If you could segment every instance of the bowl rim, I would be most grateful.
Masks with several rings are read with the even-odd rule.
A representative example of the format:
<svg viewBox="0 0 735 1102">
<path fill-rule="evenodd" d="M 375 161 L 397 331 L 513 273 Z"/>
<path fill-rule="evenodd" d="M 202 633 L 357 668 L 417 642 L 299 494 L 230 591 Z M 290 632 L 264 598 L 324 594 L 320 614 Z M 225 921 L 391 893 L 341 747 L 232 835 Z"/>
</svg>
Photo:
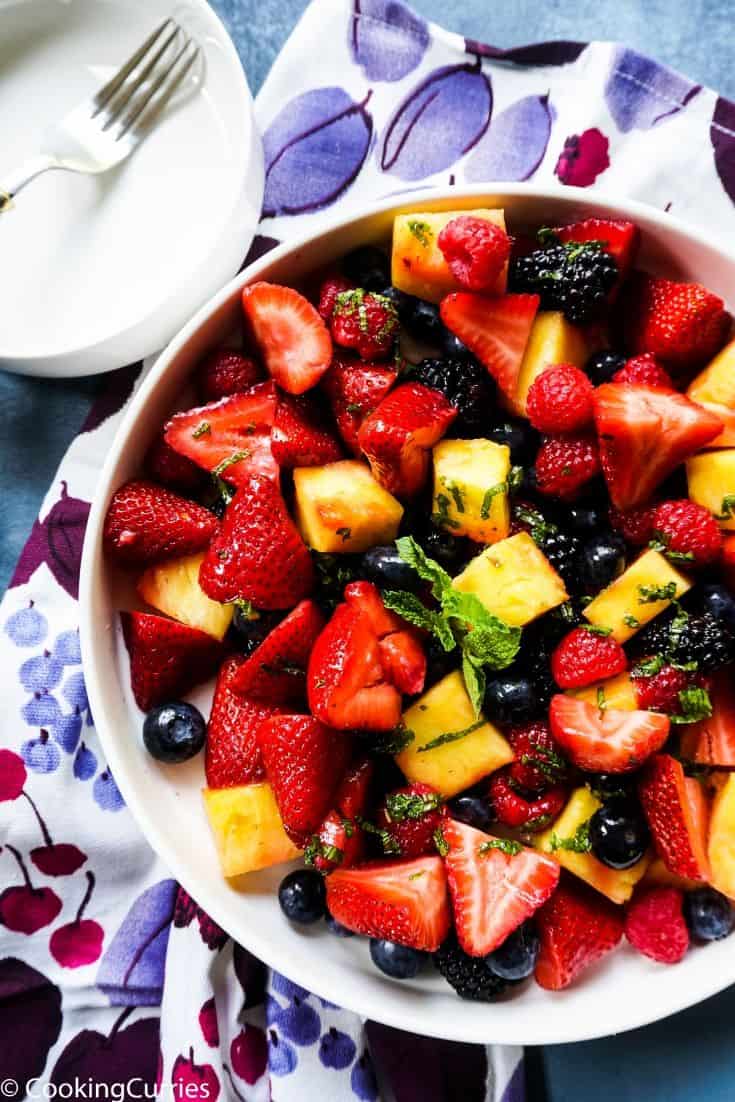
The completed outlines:
<svg viewBox="0 0 735 1102">
<path fill-rule="evenodd" d="M 477 196 L 561 200 L 570 207 L 589 208 L 584 217 L 614 216 L 653 223 L 664 232 L 672 230 L 717 253 L 735 271 L 735 253 L 723 248 L 712 235 L 648 204 L 598 191 L 572 195 L 567 187 L 491 182 L 479 185 L 407 190 L 370 203 L 362 203 L 343 208 L 337 217 L 322 217 L 307 230 L 269 251 L 230 280 L 192 316 L 163 350 L 134 395 L 112 441 L 98 479 L 86 529 L 82 555 L 79 592 L 79 622 L 82 662 L 91 710 L 108 763 L 126 803 L 148 843 L 187 892 L 195 898 L 201 895 L 185 861 L 180 859 L 160 833 L 143 795 L 128 780 L 113 725 L 102 707 L 103 692 L 95 656 L 94 587 L 102 556 L 101 539 L 112 474 L 127 443 L 130 432 L 155 386 L 198 328 L 240 288 L 258 278 L 261 272 L 321 236 L 344 229 L 366 217 L 411 204 L 420 208 L 439 202 L 445 205 L 455 196 L 460 202 Z M 420 1002 L 409 1008 L 405 997 L 396 1000 L 399 1006 L 382 1008 L 379 987 L 367 998 L 352 999 L 340 978 L 314 968 L 308 951 L 276 962 L 268 937 L 251 930 L 246 948 L 275 969 L 313 993 L 362 1016 L 396 1028 L 434 1037 L 468 1043 L 533 1045 L 571 1043 L 604 1037 L 652 1024 L 709 998 L 735 982 L 735 953 L 731 969 L 709 968 L 695 985 L 678 985 L 675 995 L 636 1011 L 637 1003 L 627 1004 L 625 1020 L 602 1026 L 587 1017 L 573 1033 L 554 1025 L 554 999 L 564 999 L 565 992 L 544 992 L 549 998 L 549 1024 L 542 1037 L 526 1037 L 504 1030 L 502 1024 L 492 1020 L 489 1034 L 483 1023 L 490 1024 L 478 1003 L 475 1029 L 448 1019 L 439 1023 L 421 1011 Z M 208 900 L 202 904 L 214 920 L 227 931 L 227 921 L 217 903 Z M 401 995 L 416 994 L 408 988 L 402 988 Z"/>
</svg>

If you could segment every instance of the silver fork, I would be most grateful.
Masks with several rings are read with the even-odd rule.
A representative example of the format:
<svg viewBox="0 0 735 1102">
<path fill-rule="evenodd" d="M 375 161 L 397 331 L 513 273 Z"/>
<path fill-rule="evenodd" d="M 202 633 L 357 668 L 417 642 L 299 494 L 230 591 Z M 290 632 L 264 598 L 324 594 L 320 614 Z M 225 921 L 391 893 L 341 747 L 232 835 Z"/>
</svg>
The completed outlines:
<svg viewBox="0 0 735 1102">
<path fill-rule="evenodd" d="M 168 17 L 145 41 L 112 78 L 96 94 L 77 105 L 44 137 L 41 151 L 0 182 L 0 212 L 9 208 L 15 195 L 33 179 L 50 169 L 64 169 L 79 173 L 96 174 L 105 172 L 125 159 L 137 146 L 156 121 L 201 54 L 200 46 L 172 19 Z"/>
</svg>

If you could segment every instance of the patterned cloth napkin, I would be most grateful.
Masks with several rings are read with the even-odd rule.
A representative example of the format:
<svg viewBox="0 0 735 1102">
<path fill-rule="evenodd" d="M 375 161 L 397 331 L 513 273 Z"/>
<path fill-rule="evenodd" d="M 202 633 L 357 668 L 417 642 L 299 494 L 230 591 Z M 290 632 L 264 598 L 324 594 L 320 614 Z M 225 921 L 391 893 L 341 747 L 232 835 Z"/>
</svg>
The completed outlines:
<svg viewBox="0 0 735 1102">
<path fill-rule="evenodd" d="M 144 364 L 117 371 L 65 457 L 29 538 L 0 611 L 0 655 L 4 664 L 0 766 L 0 1078 L 3 1096 L 22 1098 L 29 1080 L 61 1086 L 108 1083 L 113 1098 L 163 1097 L 289 1102 L 395 1099 L 401 1102 L 519 1102 L 524 1095 L 520 1049 L 463 1045 L 423 1038 L 361 1020 L 271 972 L 226 936 L 173 880 L 140 835 L 106 766 L 87 703 L 76 628 L 79 557 L 95 479 Z M 735 227 L 735 105 L 627 48 L 605 43 L 560 42 L 500 51 L 430 26 L 397 0 L 315 0 L 279 57 L 257 101 L 267 163 L 263 226 L 253 256 L 341 204 L 435 184 L 533 179 L 636 196 L 723 235 Z"/>
</svg>

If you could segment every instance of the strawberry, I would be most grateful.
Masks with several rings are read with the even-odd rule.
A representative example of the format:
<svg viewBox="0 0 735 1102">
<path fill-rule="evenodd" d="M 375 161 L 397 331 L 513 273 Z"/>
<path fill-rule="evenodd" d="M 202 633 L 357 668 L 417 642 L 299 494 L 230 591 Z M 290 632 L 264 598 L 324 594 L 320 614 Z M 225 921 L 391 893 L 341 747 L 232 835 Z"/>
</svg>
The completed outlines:
<svg viewBox="0 0 735 1102">
<path fill-rule="evenodd" d="M 289 608 L 308 595 L 313 585 L 314 577 L 312 560 L 286 508 L 277 482 L 266 475 L 253 473 L 239 489 L 226 510 L 221 529 L 210 545 L 200 569 L 199 581 L 204 592 L 214 600 L 224 603 L 239 599 L 249 600 L 261 609 Z"/>
<path fill-rule="evenodd" d="M 402 693 L 414 695 L 423 691 L 426 669 L 426 656 L 415 629 L 411 628 L 401 617 L 385 608 L 376 586 L 369 582 L 359 581 L 348 584 L 344 591 L 345 600 L 366 614 L 378 639 L 380 659 L 385 675 Z"/>
<path fill-rule="evenodd" d="M 216 683 L 207 730 L 205 766 L 207 785 L 211 788 L 233 787 L 262 780 L 265 774 L 257 736 L 264 722 L 278 711 L 276 707 L 243 697 L 236 691 L 234 683 L 244 659 L 234 654 L 223 663 Z"/>
<path fill-rule="evenodd" d="M 411 382 L 400 385 L 383 399 L 377 408 L 364 420 L 358 434 L 359 445 L 368 459 L 375 478 L 391 493 L 400 497 L 412 497 L 421 490 L 428 475 L 430 450 L 444 434 L 457 416 L 457 411 L 439 391 L 419 383 Z"/>
<path fill-rule="evenodd" d="M 327 727 L 311 716 L 282 714 L 272 716 L 259 728 L 258 739 L 267 778 L 273 790 L 285 830 L 296 845 L 304 846 L 310 834 L 317 830 L 331 807 L 351 753 L 351 742 L 348 737 Z"/>
<path fill-rule="evenodd" d="M 487 789 L 497 820 L 506 826 L 514 828 L 522 827 L 528 832 L 532 833 L 542 830 L 557 818 L 566 802 L 568 792 L 564 786 L 557 785 L 531 799 L 527 799 L 518 789 L 518 785 L 513 778 L 509 768 L 497 771 L 491 778 Z"/>
<path fill-rule="evenodd" d="M 539 305 L 539 296 L 530 294 L 509 294 L 498 297 L 490 297 L 461 292 L 448 294 L 441 302 L 440 313 L 443 322 L 486 368 L 507 398 L 514 400 L 522 360 Z"/>
<path fill-rule="evenodd" d="M 627 667 L 627 658 L 622 646 L 611 637 L 599 634 L 581 625 L 569 632 L 558 644 L 552 654 L 551 661 L 551 671 L 555 681 L 563 689 L 571 689 L 582 688 L 622 673 Z"/>
<path fill-rule="evenodd" d="M 344 348 L 355 350 L 362 360 L 384 359 L 390 355 L 398 335 L 399 323 L 397 311 L 390 299 L 377 293 L 356 289 L 338 294 L 330 320 L 330 329 L 334 343 Z"/>
<path fill-rule="evenodd" d="M 515 783 L 530 792 L 541 792 L 557 782 L 565 779 L 567 771 L 566 763 L 559 753 L 546 722 L 540 720 L 512 728 L 505 734 L 515 754 L 515 760 L 508 768 L 509 775 Z"/>
<path fill-rule="evenodd" d="M 642 954 L 660 963 L 674 964 L 683 959 L 689 947 L 689 933 L 683 914 L 683 893 L 675 887 L 656 887 L 635 896 L 626 909 L 625 922 L 625 937 Z"/>
<path fill-rule="evenodd" d="M 319 287 L 318 302 L 318 312 L 325 322 L 329 323 L 333 313 L 338 295 L 355 289 L 353 284 L 344 277 L 339 275 L 334 275 L 326 278 Z"/>
<path fill-rule="evenodd" d="M 323 422 L 318 409 L 309 397 L 283 396 L 278 404 L 271 435 L 271 448 L 276 462 L 283 468 L 321 465 L 340 460 L 343 456 L 342 449 L 333 434 Z"/>
<path fill-rule="evenodd" d="M 180 454 L 166 443 L 162 429 L 147 452 L 144 462 L 146 472 L 153 481 L 183 493 L 196 493 L 202 486 L 206 478 L 205 472 L 190 459 Z"/>
<path fill-rule="evenodd" d="M 573 364 L 560 363 L 547 368 L 534 380 L 529 389 L 527 399 L 527 415 L 533 427 L 544 433 L 559 433 L 572 432 L 586 428 L 592 423 L 593 413 L 592 401 L 594 389 L 587 375 Z"/>
<path fill-rule="evenodd" d="M 263 379 L 265 373 L 253 358 L 246 357 L 231 349 L 218 349 L 206 356 L 197 369 L 197 383 L 203 402 L 210 403 L 226 397 L 246 391 Z"/>
<path fill-rule="evenodd" d="M 574 242 L 579 244 L 591 241 L 600 241 L 603 249 L 615 259 L 618 267 L 620 280 L 625 279 L 634 261 L 638 248 L 640 235 L 637 226 L 630 221 L 589 218 L 572 224 L 554 229 L 554 236 L 562 243 Z"/>
<path fill-rule="evenodd" d="M 678 282 L 638 272 L 629 281 L 621 305 L 625 343 L 631 354 L 650 353 L 659 358 L 672 370 L 689 372 L 713 358 L 725 342 L 730 330 L 731 320 L 724 308 L 723 300 L 698 283 Z"/>
<path fill-rule="evenodd" d="M 348 869 L 337 869 L 326 880 L 327 906 L 329 913 L 341 924 L 354 932 L 365 936 L 390 940 L 425 952 L 435 952 L 447 936 L 451 921 L 446 876 L 441 858 L 435 856 L 408 860 L 371 862 Z"/>
<path fill-rule="evenodd" d="M 669 374 L 653 355 L 646 353 L 630 358 L 625 365 L 612 376 L 612 382 L 621 383 L 639 384 L 667 389 L 674 389 L 673 383 Z"/>
<path fill-rule="evenodd" d="M 214 672 L 223 656 L 223 645 L 202 631 L 153 614 L 138 612 L 120 612 L 123 634 L 130 659 L 131 687 L 138 707 L 145 712 L 165 701 L 185 695 L 195 686 L 208 679 Z"/>
<path fill-rule="evenodd" d="M 572 762 L 581 769 L 591 772 L 622 773 L 634 771 L 664 744 L 668 736 L 670 725 L 668 716 L 653 712 L 637 710 L 629 711 L 602 707 L 562 694 L 552 697 L 549 716 L 552 734 Z"/>
<path fill-rule="evenodd" d="M 600 472 L 600 463 L 597 445 L 593 437 L 585 435 L 570 435 L 548 437 L 542 443 L 537 454 L 535 465 L 538 490 L 544 495 L 558 497 L 564 500 L 572 500 L 577 496 L 582 487 Z"/>
<path fill-rule="evenodd" d="M 358 440 L 358 431 L 365 418 L 375 410 L 397 379 L 397 371 L 376 363 L 363 363 L 346 355 L 334 359 L 322 382 L 322 386 L 328 396 L 335 421 L 342 439 L 349 450 L 357 457 L 362 455 Z"/>
<path fill-rule="evenodd" d="M 119 564 L 130 566 L 142 566 L 165 559 L 194 553 L 206 549 L 219 527 L 218 520 L 206 509 L 154 483 L 143 480 L 134 480 L 126 483 L 114 493 L 107 510 L 103 533 L 104 551 Z"/>
<path fill-rule="evenodd" d="M 337 867 L 346 868 L 355 864 L 363 857 L 365 846 L 365 835 L 363 829 L 355 822 L 333 810 L 327 814 L 318 831 L 309 840 L 305 848 L 305 862 L 324 873 L 332 872 Z"/>
<path fill-rule="evenodd" d="M 305 701 L 306 667 L 311 649 L 324 624 L 324 618 L 318 606 L 312 600 L 303 600 L 265 637 L 261 644 L 240 664 L 232 679 L 232 687 L 234 691 L 252 699 L 276 705 L 295 705 Z"/>
<path fill-rule="evenodd" d="M 735 767 L 735 685 L 733 681 L 731 669 L 726 668 L 714 674 L 713 684 L 710 693 L 712 704 L 712 715 L 704 720 L 687 726 L 681 740 L 681 753 L 684 758 L 699 764 L 731 768 Z"/>
<path fill-rule="evenodd" d="M 447 223 L 438 235 L 437 244 L 457 282 L 468 291 L 481 292 L 492 292 L 510 256 L 511 240 L 503 228 L 482 218 L 469 215 L 460 215 Z"/>
<path fill-rule="evenodd" d="M 435 832 L 442 822 L 441 797 L 434 789 L 424 783 L 414 783 L 388 794 L 376 817 L 376 825 L 385 831 L 395 845 L 397 854 L 406 858 L 413 858 L 436 852 L 434 838 Z"/>
<path fill-rule="evenodd" d="M 719 558 L 722 548 L 722 536 L 717 522 L 707 508 L 687 499 L 662 502 L 652 510 L 653 537 L 659 542 L 664 544 L 667 553 L 687 559 L 687 566 L 691 568 L 701 568 L 709 565 Z"/>
<path fill-rule="evenodd" d="M 681 710 L 679 694 L 691 684 L 691 677 L 687 672 L 664 664 L 657 672 L 648 676 L 642 676 L 635 670 L 630 674 L 639 708 L 646 710 L 664 712 L 670 714 L 679 714 Z"/>
<path fill-rule="evenodd" d="M 332 354 L 332 342 L 327 328 L 317 310 L 295 289 L 260 281 L 245 287 L 242 293 L 242 305 L 252 336 L 270 375 L 282 389 L 291 394 L 301 394 L 315 385 L 330 365 Z"/>
<path fill-rule="evenodd" d="M 693 880 L 706 880 L 710 871 L 706 851 L 706 842 L 708 818 L 708 807 L 702 786 L 696 779 L 685 777 L 681 763 L 667 754 L 658 754 L 647 763 L 639 785 L 639 795 L 657 851 L 670 873 Z"/>
<path fill-rule="evenodd" d="M 257 384 L 248 391 L 177 414 L 165 425 L 165 440 L 172 448 L 214 474 L 221 474 L 230 484 L 241 485 L 254 470 L 276 474 L 277 470 L 271 451 L 271 429 L 275 416 L 277 400 L 276 388 L 272 382 Z"/>
<path fill-rule="evenodd" d="M 647 505 L 621 511 L 612 506 L 609 510 L 609 517 L 611 526 L 622 534 L 626 542 L 635 546 L 644 546 L 652 539 L 652 524 L 653 506 Z"/>
<path fill-rule="evenodd" d="M 613 504 L 619 509 L 626 510 L 646 502 L 660 483 L 683 461 L 702 448 L 719 434 L 723 425 L 716 416 L 677 392 L 639 385 L 608 383 L 597 388 L 594 395 L 595 420 L 599 439 L 601 464 Z"/>
<path fill-rule="evenodd" d="M 349 766 L 335 795 L 335 807 L 340 814 L 352 819 L 363 814 L 367 806 L 374 772 L 374 762 L 368 758 L 358 758 Z"/>
<path fill-rule="evenodd" d="M 581 972 L 599 960 L 618 945 L 622 937 L 624 920 L 622 910 L 589 887 L 569 877 L 563 880 L 550 900 L 537 914 L 536 923 L 540 940 L 540 950 L 535 969 L 535 979 L 542 988 L 549 990 L 560 990 L 570 985 Z"/>
<path fill-rule="evenodd" d="M 560 867 L 553 859 L 503 839 L 498 839 L 458 821 L 447 819 L 442 826 L 442 834 L 448 849 L 445 860 L 457 936 L 462 949 L 469 955 L 475 957 L 485 956 L 496 948 L 550 897 L 558 883 Z"/>
</svg>

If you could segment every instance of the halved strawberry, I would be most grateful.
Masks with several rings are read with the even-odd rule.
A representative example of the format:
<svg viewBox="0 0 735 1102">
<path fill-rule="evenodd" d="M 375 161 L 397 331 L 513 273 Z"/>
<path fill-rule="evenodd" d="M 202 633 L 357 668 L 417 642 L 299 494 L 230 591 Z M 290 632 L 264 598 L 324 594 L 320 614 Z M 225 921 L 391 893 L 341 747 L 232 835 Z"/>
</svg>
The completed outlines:
<svg viewBox="0 0 735 1102">
<path fill-rule="evenodd" d="M 426 671 L 426 656 L 416 630 L 410 627 L 401 617 L 385 608 L 378 589 L 371 582 L 360 581 L 349 584 L 344 591 L 346 603 L 354 605 L 367 615 L 378 638 L 380 660 L 386 676 L 402 693 L 413 695 L 423 690 Z"/>
<path fill-rule="evenodd" d="M 522 360 L 540 301 L 539 296 L 530 294 L 509 294 L 493 297 L 461 292 L 450 294 L 443 299 L 440 306 L 441 318 L 447 328 L 458 337 L 483 364 L 494 379 L 505 396 L 514 400 Z"/>
<path fill-rule="evenodd" d="M 277 481 L 267 475 L 252 473 L 242 484 L 226 510 L 220 531 L 210 544 L 199 573 L 199 582 L 205 593 L 214 600 L 225 603 L 238 599 L 248 600 L 261 609 L 289 608 L 307 596 L 313 585 L 314 575 L 311 557 L 286 508 Z"/>
<path fill-rule="evenodd" d="M 563 694 L 557 694 L 552 698 L 549 715 L 552 734 L 569 759 L 581 769 L 592 772 L 619 773 L 634 771 L 664 744 L 668 736 L 670 725 L 669 717 L 660 713 L 640 710 L 630 711 L 606 708 Z"/>
<path fill-rule="evenodd" d="M 337 869 L 326 880 L 327 906 L 331 915 L 345 927 L 365 936 L 386 939 L 427 952 L 435 952 L 447 936 L 451 921 L 446 875 L 440 857 L 423 857 L 418 859 L 368 863 L 348 869 Z"/>
<path fill-rule="evenodd" d="M 357 457 L 362 455 L 358 439 L 358 432 L 365 418 L 375 410 L 397 379 L 397 372 L 383 364 L 366 363 L 344 353 L 335 357 L 321 384 L 328 397 L 339 432 L 347 448 Z"/>
<path fill-rule="evenodd" d="M 628 509 L 646 502 L 660 483 L 681 463 L 716 437 L 723 427 L 719 418 L 676 391 L 640 385 L 608 383 L 600 386 L 595 390 L 594 409 L 602 468 L 613 504 L 619 509 Z"/>
<path fill-rule="evenodd" d="M 131 687 L 137 704 L 142 711 L 147 711 L 154 706 L 170 699 L 181 697 L 213 674 L 222 658 L 224 651 L 222 644 L 204 632 L 153 614 L 138 612 L 120 612 L 123 634 L 130 658 Z"/>
<path fill-rule="evenodd" d="M 605 252 L 613 256 L 618 266 L 620 283 L 626 277 L 634 262 L 638 249 L 640 234 L 637 226 L 630 221 L 589 218 L 569 225 L 555 228 L 553 232 L 556 238 L 563 243 L 571 242 L 580 243 L 595 241 L 601 242 Z"/>
<path fill-rule="evenodd" d="M 327 727 L 312 716 L 281 714 L 270 717 L 259 729 L 258 740 L 267 777 L 272 788 L 285 830 L 296 844 L 304 846 L 312 833 L 318 829 L 331 807 L 351 754 L 351 741 L 343 734 Z"/>
<path fill-rule="evenodd" d="M 495 838 L 463 823 L 447 818 L 441 828 L 444 839 L 449 848 L 445 860 L 457 936 L 461 947 L 471 956 L 484 956 L 491 952 L 547 900 L 557 886 L 561 867 L 551 858 L 522 847 L 516 853 L 514 843 Z"/>
<path fill-rule="evenodd" d="M 735 684 L 731 667 L 714 673 L 713 685 L 710 690 L 710 696 L 712 703 L 712 715 L 708 718 L 686 727 L 681 739 L 681 753 L 684 758 L 699 764 L 731 768 L 735 768 Z"/>
<path fill-rule="evenodd" d="M 667 754 L 657 754 L 646 766 L 639 787 L 641 803 L 647 818 L 657 852 L 671 873 L 693 880 L 706 880 L 710 874 L 706 848 L 709 809 L 702 785 L 694 778 L 686 777 L 680 762 Z"/>
<path fill-rule="evenodd" d="M 292 705 L 305 701 L 306 688 L 306 668 L 312 647 L 324 625 L 324 618 L 318 606 L 312 600 L 303 600 L 266 636 L 263 641 L 239 666 L 232 679 L 232 689 L 245 696 L 271 704 Z"/>
<path fill-rule="evenodd" d="M 427 479 L 431 448 L 444 434 L 457 416 L 457 411 L 439 391 L 418 383 L 404 383 L 388 394 L 379 405 L 364 421 L 358 433 L 360 447 L 368 459 L 374 476 L 389 492 L 401 497 L 411 497 L 420 491 Z"/>
<path fill-rule="evenodd" d="M 176 451 L 192 460 L 207 471 L 222 475 L 226 481 L 235 485 L 241 485 L 253 471 L 277 473 L 277 467 L 271 452 L 271 428 L 275 416 L 277 397 L 275 385 L 271 381 L 258 384 L 247 391 L 175 415 L 165 426 L 165 440 Z"/>
<path fill-rule="evenodd" d="M 104 522 L 103 541 L 106 554 L 120 564 L 131 566 L 143 566 L 168 558 L 196 553 L 206 548 L 219 527 L 218 521 L 210 511 L 165 488 L 143 479 L 128 481 L 113 494 Z"/>
<path fill-rule="evenodd" d="M 231 787 L 263 780 L 265 774 L 260 750 L 257 739 L 258 732 L 263 723 L 279 710 L 274 706 L 245 698 L 235 691 L 234 682 L 243 663 L 243 657 L 234 654 L 222 664 L 216 684 L 207 729 L 207 739 L 205 757 L 205 769 L 208 788 Z"/>
<path fill-rule="evenodd" d="M 343 451 L 335 437 L 323 420 L 317 407 L 307 396 L 296 397 L 287 395 L 281 397 L 277 407 L 271 437 L 271 446 L 275 460 L 283 468 L 323 465 L 343 459 Z"/>
<path fill-rule="evenodd" d="M 372 759 L 366 758 L 357 758 L 348 768 L 337 791 L 335 798 L 335 807 L 340 814 L 353 819 L 363 813 L 367 806 L 375 767 Z"/>
<path fill-rule="evenodd" d="M 335 809 L 328 813 L 319 829 L 308 841 L 305 848 L 305 862 L 324 873 L 332 872 L 336 867 L 347 868 L 357 863 L 363 857 L 365 848 L 365 832 L 359 824 L 342 815 Z"/>
<path fill-rule="evenodd" d="M 578 881 L 565 877 L 550 900 L 537 912 L 536 923 L 540 940 L 540 950 L 535 969 L 535 979 L 540 986 L 548 990 L 560 990 L 570 985 L 580 973 L 600 959 L 618 945 L 623 935 L 624 921 L 623 909 L 611 903 L 599 893 Z"/>
<path fill-rule="evenodd" d="M 332 340 L 326 325 L 313 305 L 293 288 L 262 282 L 257 282 L 244 288 L 242 295 L 242 306 L 254 341 L 271 376 L 289 394 L 300 394 L 314 386 L 330 365 L 332 354 Z"/>
</svg>

